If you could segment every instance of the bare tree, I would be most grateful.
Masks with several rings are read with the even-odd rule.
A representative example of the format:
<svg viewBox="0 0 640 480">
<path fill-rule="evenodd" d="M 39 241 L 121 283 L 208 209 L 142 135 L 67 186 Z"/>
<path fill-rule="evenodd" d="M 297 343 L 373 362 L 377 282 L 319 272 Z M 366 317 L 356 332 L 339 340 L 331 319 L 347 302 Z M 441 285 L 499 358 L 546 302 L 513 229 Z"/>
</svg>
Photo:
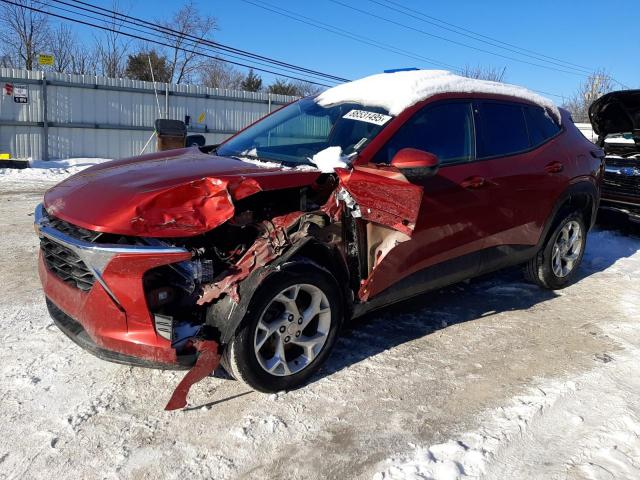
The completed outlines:
<svg viewBox="0 0 640 480">
<path fill-rule="evenodd" d="M 499 82 L 503 82 L 506 77 L 506 66 L 502 68 L 497 67 L 480 65 L 472 66 L 468 64 L 463 67 L 461 74 L 462 76 L 474 79 L 479 79 Z"/>
<path fill-rule="evenodd" d="M 101 36 L 96 38 L 96 52 L 98 56 L 98 61 L 99 73 L 109 77 L 121 77 L 126 67 L 126 60 L 131 42 L 127 40 L 125 36 L 120 33 L 122 26 L 122 22 L 117 14 L 122 12 L 118 0 L 113 0 L 111 9 L 114 13 L 110 15 L 107 26 L 111 31 L 105 31 Z"/>
<path fill-rule="evenodd" d="M 27 8 L 30 7 L 42 10 L 46 9 L 47 5 L 46 1 L 30 0 L 14 0 L 15 4 L 3 3 L 0 10 L 0 29 L 2 33 L 2 42 L 5 46 L 5 54 L 15 58 L 12 63 L 30 70 L 36 66 L 38 52 L 40 54 L 49 41 L 49 25 L 47 15 Z"/>
<path fill-rule="evenodd" d="M 72 72 L 73 58 L 76 48 L 77 40 L 73 31 L 65 24 L 59 24 L 51 30 L 51 34 L 48 51 L 53 55 L 54 61 L 53 70 L 56 72 Z"/>
<path fill-rule="evenodd" d="M 243 81 L 245 78 L 243 74 L 229 64 L 221 60 L 210 60 L 201 66 L 201 70 L 199 76 L 201 83 L 208 87 L 217 88 L 240 89 Z"/>
<path fill-rule="evenodd" d="M 13 68 L 14 66 L 14 62 L 10 55 L 8 53 L 4 53 L 4 49 L 3 51 L 0 55 L 0 67 L 7 68 Z"/>
<path fill-rule="evenodd" d="M 96 47 L 92 48 L 88 48 L 81 44 L 77 43 L 73 49 L 70 71 L 75 74 L 90 75 L 96 75 L 98 66 L 98 52 Z"/>
<path fill-rule="evenodd" d="M 299 80 L 300 81 L 294 81 L 293 84 L 296 90 L 295 95 L 303 97 L 308 96 L 316 95 L 323 91 L 323 88 L 313 83 Z"/>
<path fill-rule="evenodd" d="M 172 31 L 165 34 L 167 46 L 170 51 L 168 55 L 169 69 L 173 83 L 180 83 L 191 80 L 194 74 L 203 64 L 202 58 L 196 53 L 202 46 L 202 41 L 207 39 L 217 27 L 217 22 L 214 17 L 203 14 L 202 9 L 190 0 L 177 11 L 176 11 L 170 19 L 158 20 L 159 25 Z M 188 38 L 187 35 L 199 39 Z"/>
<path fill-rule="evenodd" d="M 610 74 L 604 69 L 599 69 L 592 73 L 587 78 L 578 88 L 576 93 L 564 104 L 564 108 L 570 111 L 574 120 L 578 122 L 589 122 L 588 111 L 591 104 L 601 96 L 613 90 L 614 82 Z"/>
</svg>

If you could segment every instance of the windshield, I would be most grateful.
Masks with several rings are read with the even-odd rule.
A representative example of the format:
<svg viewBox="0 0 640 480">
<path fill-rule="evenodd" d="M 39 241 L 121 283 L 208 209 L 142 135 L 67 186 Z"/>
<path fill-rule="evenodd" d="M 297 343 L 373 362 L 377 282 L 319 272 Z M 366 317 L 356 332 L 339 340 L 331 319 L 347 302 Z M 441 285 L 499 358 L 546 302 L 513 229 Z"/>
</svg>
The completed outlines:
<svg viewBox="0 0 640 480">
<path fill-rule="evenodd" d="M 318 153 L 330 147 L 340 147 L 343 159 L 349 160 L 378 134 L 392 117 L 383 109 L 363 106 L 355 103 L 343 104 L 327 107 L 320 106 L 311 98 L 305 98 L 283 108 L 247 129 L 220 146 L 215 153 L 219 155 L 273 161 L 292 166 L 304 164 L 311 164 L 310 160 Z"/>
</svg>

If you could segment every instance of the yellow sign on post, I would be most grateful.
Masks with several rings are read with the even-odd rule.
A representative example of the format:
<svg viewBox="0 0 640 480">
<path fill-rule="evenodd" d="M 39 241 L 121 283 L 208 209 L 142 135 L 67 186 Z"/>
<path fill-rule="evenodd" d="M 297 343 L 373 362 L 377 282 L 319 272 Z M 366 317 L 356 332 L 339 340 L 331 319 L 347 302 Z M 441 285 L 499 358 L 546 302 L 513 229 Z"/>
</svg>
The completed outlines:
<svg viewBox="0 0 640 480">
<path fill-rule="evenodd" d="M 197 121 L 199 123 L 203 123 L 205 120 L 206 116 L 205 112 L 203 112 L 198 116 Z"/>
<path fill-rule="evenodd" d="M 43 54 L 39 54 L 38 59 L 39 64 L 45 66 L 52 66 L 54 63 L 54 57 L 53 55 Z"/>
</svg>

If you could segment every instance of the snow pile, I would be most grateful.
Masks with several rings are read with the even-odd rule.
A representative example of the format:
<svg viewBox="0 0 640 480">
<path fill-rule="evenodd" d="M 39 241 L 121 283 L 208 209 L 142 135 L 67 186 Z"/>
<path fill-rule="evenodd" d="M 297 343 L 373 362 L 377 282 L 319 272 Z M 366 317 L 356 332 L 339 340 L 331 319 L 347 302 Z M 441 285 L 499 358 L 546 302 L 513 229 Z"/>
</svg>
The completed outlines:
<svg viewBox="0 0 640 480">
<path fill-rule="evenodd" d="M 559 108 L 550 100 L 523 87 L 504 83 L 466 78 L 444 70 L 415 70 L 378 74 L 340 85 L 327 90 L 316 97 L 316 102 L 322 106 L 330 106 L 342 103 L 353 102 L 361 104 L 365 106 L 385 108 L 391 115 L 397 115 L 407 108 L 421 101 L 438 94 L 453 92 L 496 94 L 517 97 L 537 104 L 551 112 L 560 123 L 561 119 Z"/>
<path fill-rule="evenodd" d="M 57 183 L 72 175 L 81 171 L 91 166 L 110 161 L 110 159 L 94 158 L 72 158 L 64 160 L 52 160 L 48 161 L 38 160 L 29 160 L 30 168 L 22 169 L 0 168 L 0 185 L 9 184 L 26 185 L 36 183 Z"/>
<path fill-rule="evenodd" d="M 81 170 L 88 167 L 109 161 L 112 159 L 98 158 L 68 158 L 70 159 L 58 160 L 50 160 L 46 161 L 42 160 L 30 160 L 29 164 L 31 168 L 44 169 L 64 169 L 62 170 L 74 169 Z"/>
<path fill-rule="evenodd" d="M 331 146 L 315 154 L 309 161 L 315 165 L 322 173 L 333 173 L 335 168 L 346 168 L 348 164 L 344 161 L 348 158 L 342 155 L 342 148 L 339 146 Z"/>
</svg>

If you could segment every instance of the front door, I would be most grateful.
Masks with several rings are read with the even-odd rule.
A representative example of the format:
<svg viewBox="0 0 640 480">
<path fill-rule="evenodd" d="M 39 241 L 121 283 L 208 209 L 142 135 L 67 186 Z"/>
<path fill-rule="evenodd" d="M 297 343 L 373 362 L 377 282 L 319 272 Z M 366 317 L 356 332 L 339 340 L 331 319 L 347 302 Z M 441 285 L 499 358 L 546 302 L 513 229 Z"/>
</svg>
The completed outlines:
<svg viewBox="0 0 640 480">
<path fill-rule="evenodd" d="M 389 165 L 396 152 L 403 148 L 414 148 L 433 153 L 439 157 L 441 165 L 439 171 L 435 176 L 426 178 L 408 178 L 409 182 L 423 189 L 422 199 L 414 228 L 410 238 L 397 242 L 367 279 L 367 299 L 374 296 L 411 274 L 432 267 L 446 267 L 452 260 L 456 260 L 456 269 L 470 277 L 477 273 L 480 264 L 478 252 L 484 248 L 486 237 L 494 231 L 492 215 L 490 170 L 487 164 L 475 161 L 476 156 L 474 118 L 471 101 L 445 101 L 427 105 L 403 125 L 394 136 L 372 159 L 378 165 Z"/>
</svg>

